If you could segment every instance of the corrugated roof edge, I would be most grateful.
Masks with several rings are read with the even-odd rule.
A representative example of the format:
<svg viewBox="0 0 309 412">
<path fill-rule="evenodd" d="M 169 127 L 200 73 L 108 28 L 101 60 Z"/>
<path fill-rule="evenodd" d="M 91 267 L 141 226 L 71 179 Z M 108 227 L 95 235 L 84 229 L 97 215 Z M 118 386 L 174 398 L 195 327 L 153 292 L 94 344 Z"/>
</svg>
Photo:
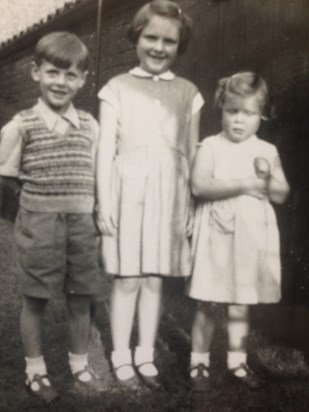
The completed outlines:
<svg viewBox="0 0 309 412">
<path fill-rule="evenodd" d="M 2 51 L 12 46 L 20 40 L 29 35 L 35 32 L 49 23 L 54 21 L 60 17 L 71 13 L 72 9 L 78 10 L 81 6 L 82 7 L 91 3 L 95 3 L 95 0 L 76 0 L 75 3 L 66 3 L 63 7 L 59 8 L 53 13 L 49 14 L 38 22 L 32 25 L 26 30 L 24 30 L 14 35 L 10 38 L 4 42 L 0 43 L 0 52 L 2 55 Z"/>
</svg>

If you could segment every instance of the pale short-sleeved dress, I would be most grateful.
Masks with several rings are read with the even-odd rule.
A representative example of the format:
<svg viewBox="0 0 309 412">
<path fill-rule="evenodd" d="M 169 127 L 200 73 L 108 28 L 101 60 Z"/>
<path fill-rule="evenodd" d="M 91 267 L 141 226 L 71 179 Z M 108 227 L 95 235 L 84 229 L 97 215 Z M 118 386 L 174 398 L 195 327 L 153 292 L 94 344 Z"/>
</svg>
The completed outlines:
<svg viewBox="0 0 309 412">
<path fill-rule="evenodd" d="M 188 286 L 188 295 L 192 298 L 204 301 L 221 302 L 241 304 L 271 303 L 280 301 L 280 279 L 281 275 L 278 225 L 273 207 L 267 198 L 260 200 L 247 194 L 228 199 L 212 201 L 200 201 L 197 207 L 193 235 L 193 268 L 192 277 Z M 210 151 L 214 161 L 214 177 L 218 179 L 236 179 L 249 177 L 255 175 L 254 162 L 255 157 L 264 157 L 273 169 L 275 159 L 278 155 L 277 150 L 274 145 L 261 140 L 256 136 L 252 136 L 243 142 L 239 143 L 233 143 L 222 134 L 205 138 L 201 144 L 204 148 Z"/>
<path fill-rule="evenodd" d="M 111 105 L 117 113 L 117 148 L 114 160 L 111 187 L 114 217 L 117 224 L 116 236 L 103 236 L 103 262 L 107 273 L 124 276 L 132 276 L 148 274 L 158 274 L 164 276 L 189 276 L 191 272 L 192 257 L 186 230 L 189 217 L 190 198 L 189 181 L 189 165 L 188 161 L 190 154 L 189 130 L 192 117 L 202 106 L 203 100 L 196 87 L 190 81 L 177 77 L 170 70 L 159 76 L 153 76 L 136 67 L 131 72 L 117 76 L 108 82 L 99 93 L 99 98 Z"/>
</svg>

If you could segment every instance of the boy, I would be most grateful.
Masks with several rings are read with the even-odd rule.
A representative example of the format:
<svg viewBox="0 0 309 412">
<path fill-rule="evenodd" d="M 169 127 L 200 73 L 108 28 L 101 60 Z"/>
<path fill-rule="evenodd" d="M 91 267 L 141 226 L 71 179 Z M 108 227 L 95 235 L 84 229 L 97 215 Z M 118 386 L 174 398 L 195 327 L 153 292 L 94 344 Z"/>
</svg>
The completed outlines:
<svg viewBox="0 0 309 412">
<path fill-rule="evenodd" d="M 68 326 L 70 342 L 69 363 L 76 389 L 85 392 L 100 392 L 104 390 L 103 383 L 88 366 L 87 355 L 90 325 L 90 302 L 98 286 L 98 273 L 96 250 L 95 227 L 93 222 L 95 153 L 98 133 L 97 123 L 91 115 L 74 107 L 71 101 L 83 86 L 87 77 L 88 49 L 73 33 L 55 32 L 46 35 L 37 43 L 31 75 L 40 88 L 40 97 L 35 107 L 19 112 L 1 131 L 0 158 L 0 175 L 17 177 L 21 180 L 20 206 L 15 226 L 15 237 L 17 248 L 18 273 L 20 278 L 22 298 L 21 331 L 26 357 L 26 387 L 29 392 L 49 403 L 60 396 L 49 380 L 42 351 L 41 322 L 47 301 L 56 290 L 62 289 L 66 293 L 68 313 Z"/>
</svg>

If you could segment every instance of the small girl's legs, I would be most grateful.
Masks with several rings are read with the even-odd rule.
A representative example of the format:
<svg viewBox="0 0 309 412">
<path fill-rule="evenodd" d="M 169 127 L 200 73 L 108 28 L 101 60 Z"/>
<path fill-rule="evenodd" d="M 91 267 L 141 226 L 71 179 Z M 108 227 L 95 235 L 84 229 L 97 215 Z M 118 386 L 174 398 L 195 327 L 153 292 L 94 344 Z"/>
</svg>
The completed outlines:
<svg viewBox="0 0 309 412">
<path fill-rule="evenodd" d="M 213 304 L 206 302 L 199 302 L 198 301 L 192 328 L 192 349 L 190 361 L 190 373 L 191 381 L 194 390 L 201 391 L 206 390 L 205 386 L 209 377 L 209 368 L 210 348 L 213 336 L 215 324 L 213 308 Z"/>
<path fill-rule="evenodd" d="M 135 376 L 135 372 L 132 363 L 132 357 L 130 347 L 130 341 L 134 318 L 137 299 L 143 279 L 139 277 L 115 277 L 111 297 L 110 315 L 112 339 L 113 343 L 113 350 L 111 359 L 117 378 L 122 381 L 127 381 Z"/>
<path fill-rule="evenodd" d="M 152 378 L 158 376 L 158 371 L 153 362 L 154 360 L 154 349 L 161 313 L 161 303 L 163 279 L 158 276 L 148 276 L 143 279 L 141 287 L 138 306 L 139 345 L 136 348 L 134 358 L 135 364 L 138 368 L 139 373 L 144 377 Z M 155 385 L 155 380 L 148 379 L 149 383 Z"/>
<path fill-rule="evenodd" d="M 228 356 L 227 358 L 228 368 L 231 369 L 237 368 L 241 364 L 246 364 L 247 360 L 247 351 L 246 344 L 249 331 L 248 312 L 248 306 L 244 305 L 229 305 L 228 308 Z M 243 370 L 239 370 L 235 372 L 235 375 L 240 377 L 245 375 Z"/>
<path fill-rule="evenodd" d="M 48 300 L 23 296 L 22 299 L 22 308 L 20 322 L 21 328 L 21 332 L 25 353 L 26 368 L 25 372 L 27 377 L 26 382 L 26 386 L 30 393 L 35 395 L 47 402 L 50 402 L 59 396 L 57 392 L 53 388 L 47 375 L 47 371 L 42 349 L 42 320 Z"/>
<path fill-rule="evenodd" d="M 247 305 L 230 305 L 228 308 L 228 345 L 229 345 L 227 357 L 228 368 L 232 374 L 232 376 L 240 380 L 244 383 L 251 389 L 258 389 L 262 383 L 258 377 L 249 367 L 247 363 L 247 340 L 249 332 L 249 322 L 248 318 L 249 312 Z"/>
</svg>

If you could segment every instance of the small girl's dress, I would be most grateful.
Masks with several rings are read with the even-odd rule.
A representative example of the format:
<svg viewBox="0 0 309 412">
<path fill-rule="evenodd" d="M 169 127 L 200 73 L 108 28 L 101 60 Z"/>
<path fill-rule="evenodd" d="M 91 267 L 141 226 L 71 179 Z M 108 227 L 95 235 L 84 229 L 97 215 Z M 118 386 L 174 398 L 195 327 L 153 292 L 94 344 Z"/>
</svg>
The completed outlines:
<svg viewBox="0 0 309 412">
<path fill-rule="evenodd" d="M 246 195 L 242 195 L 222 200 L 210 201 L 200 201 L 197 207 L 193 235 L 193 252 L 194 256 L 193 273 L 188 289 L 188 295 L 197 300 L 241 304 L 270 303 L 280 301 L 280 279 L 281 275 L 278 225 L 273 208 L 266 197 L 262 200 Z M 214 160 L 214 178 L 219 179 L 237 179 L 251 177 L 255 174 L 254 161 L 255 157 L 263 157 L 269 162 L 272 171 L 278 153 L 274 145 L 261 140 L 255 135 L 240 143 L 231 142 L 223 133 L 204 139 L 201 145 L 210 150 Z"/>
<path fill-rule="evenodd" d="M 103 261 L 107 273 L 124 276 L 133 276 L 147 274 L 159 274 L 165 276 L 189 276 L 192 268 L 192 260 L 187 233 L 190 204 L 189 177 L 189 165 L 188 161 L 190 154 L 189 129 L 192 116 L 200 110 L 203 100 L 196 87 L 190 81 L 177 77 L 170 71 L 154 76 L 136 67 L 128 73 L 117 76 L 108 82 L 99 93 L 99 98 L 111 105 L 117 113 L 117 147 L 113 167 L 113 175 L 111 185 L 111 195 L 113 203 L 114 218 L 117 223 L 116 236 L 103 236 Z"/>
</svg>

